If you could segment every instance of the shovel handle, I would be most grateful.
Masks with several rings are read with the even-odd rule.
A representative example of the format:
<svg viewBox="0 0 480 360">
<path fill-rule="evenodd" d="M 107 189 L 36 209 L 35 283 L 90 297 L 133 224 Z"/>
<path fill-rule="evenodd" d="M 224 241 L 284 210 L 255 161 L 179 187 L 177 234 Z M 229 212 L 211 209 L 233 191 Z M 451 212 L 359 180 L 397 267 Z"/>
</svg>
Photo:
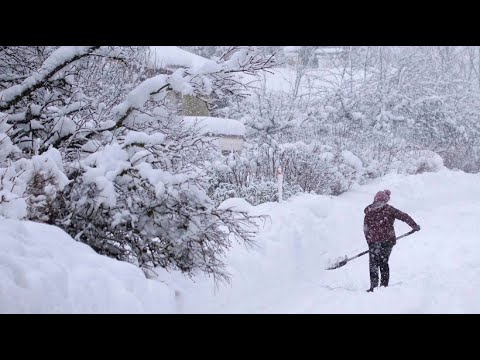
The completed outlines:
<svg viewBox="0 0 480 360">
<path fill-rule="evenodd" d="M 330 270 L 338 268 L 343 266 L 346 265 L 347 262 L 364 255 L 368 253 L 370 251 L 368 250 L 365 251 L 354 256 L 350 258 L 347 258 L 328 268 L 327 270 Z M 411 230 L 411 231 L 400 236 L 395 239 L 398 240 L 401 238 L 408 236 L 417 231 L 418 230 Z"/>
<path fill-rule="evenodd" d="M 411 230 L 411 231 L 396 238 L 396 240 L 397 240 L 406 236 L 410 235 L 415 232 L 419 230 Z"/>
</svg>

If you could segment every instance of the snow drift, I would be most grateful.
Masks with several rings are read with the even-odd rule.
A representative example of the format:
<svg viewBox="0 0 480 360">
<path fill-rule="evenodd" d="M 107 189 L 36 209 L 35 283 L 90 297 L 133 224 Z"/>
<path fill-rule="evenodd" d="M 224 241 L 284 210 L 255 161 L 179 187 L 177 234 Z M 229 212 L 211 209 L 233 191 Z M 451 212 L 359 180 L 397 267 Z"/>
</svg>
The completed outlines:
<svg viewBox="0 0 480 360">
<path fill-rule="evenodd" d="M 171 313 L 176 311 L 174 290 L 157 281 L 146 279 L 141 270 L 133 265 L 99 255 L 86 245 L 75 241 L 61 229 L 48 225 L 24 221 L 0 219 L 0 313 Z"/>
</svg>

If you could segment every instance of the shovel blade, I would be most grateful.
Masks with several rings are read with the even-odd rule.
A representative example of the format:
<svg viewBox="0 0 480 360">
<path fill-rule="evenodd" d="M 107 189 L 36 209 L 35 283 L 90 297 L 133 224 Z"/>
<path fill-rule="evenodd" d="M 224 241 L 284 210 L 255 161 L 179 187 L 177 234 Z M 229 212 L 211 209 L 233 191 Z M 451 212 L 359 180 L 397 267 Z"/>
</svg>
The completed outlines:
<svg viewBox="0 0 480 360">
<path fill-rule="evenodd" d="M 345 259 L 341 261 L 340 261 L 333 265 L 327 268 L 326 270 L 331 270 L 339 268 L 347 264 L 348 260 L 349 259 Z"/>
</svg>

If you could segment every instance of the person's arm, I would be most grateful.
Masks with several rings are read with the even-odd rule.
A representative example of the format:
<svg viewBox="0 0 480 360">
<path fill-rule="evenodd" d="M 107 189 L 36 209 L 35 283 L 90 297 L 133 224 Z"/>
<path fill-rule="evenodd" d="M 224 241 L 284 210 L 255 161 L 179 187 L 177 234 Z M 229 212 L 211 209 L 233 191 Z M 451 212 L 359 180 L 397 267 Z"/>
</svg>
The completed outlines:
<svg viewBox="0 0 480 360">
<path fill-rule="evenodd" d="M 395 218 L 408 224 L 414 230 L 419 231 L 420 229 L 420 227 L 408 214 L 401 211 L 393 207 L 391 207 L 392 210 Z"/>
<path fill-rule="evenodd" d="M 366 241 L 369 242 L 368 229 L 368 225 L 364 220 L 364 233 Z"/>
</svg>

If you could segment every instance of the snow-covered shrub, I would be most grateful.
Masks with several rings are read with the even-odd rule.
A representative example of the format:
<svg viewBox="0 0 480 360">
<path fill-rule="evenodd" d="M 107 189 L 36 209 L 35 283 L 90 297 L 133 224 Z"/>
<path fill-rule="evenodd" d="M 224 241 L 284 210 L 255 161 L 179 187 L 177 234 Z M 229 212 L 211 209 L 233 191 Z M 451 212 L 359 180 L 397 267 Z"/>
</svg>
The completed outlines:
<svg viewBox="0 0 480 360">
<path fill-rule="evenodd" d="M 348 190 L 355 183 L 359 183 L 363 176 L 364 170 L 362 161 L 351 152 L 346 150 L 340 151 L 330 146 L 297 142 L 298 143 L 277 144 L 254 146 L 248 147 L 240 154 L 231 154 L 225 157 L 212 168 L 212 178 L 217 180 L 210 183 L 210 192 L 215 199 L 222 200 L 229 197 L 245 197 L 252 204 L 277 200 L 276 180 L 275 170 L 281 166 L 284 176 L 284 188 L 283 197 L 286 198 L 300 191 L 336 195 Z"/>
<path fill-rule="evenodd" d="M 258 183 L 251 183 L 249 186 L 239 189 L 239 195 L 253 205 L 256 205 L 267 202 L 274 202 L 278 201 L 278 183 L 273 181 L 266 181 Z M 291 185 L 285 182 L 283 183 L 282 198 L 284 201 L 295 195 L 304 191 L 302 189 L 299 185 Z"/>
<path fill-rule="evenodd" d="M 167 95 L 173 92 L 181 96 L 213 97 L 220 100 L 226 96 L 243 97 L 245 88 L 238 80 L 238 74 L 244 72 L 252 74 L 272 66 L 274 61 L 253 47 L 230 47 L 221 61 L 206 61 L 202 66 L 150 73 L 146 71 L 146 49 L 139 47 L 74 46 L 70 47 L 1 47 L 0 55 L 0 173 L 3 177 L 0 212 L 11 217 L 20 217 L 57 224 L 77 240 L 87 243 L 98 252 L 148 268 L 159 266 L 169 269 L 178 269 L 190 275 L 200 271 L 221 279 L 229 279 L 222 259 L 234 240 L 250 244 L 255 232 L 253 216 L 218 209 L 207 194 L 209 183 L 207 155 L 213 152 L 192 127 L 184 127 L 177 108 L 171 106 Z M 21 149 L 21 160 L 12 159 L 12 146 Z"/>
<path fill-rule="evenodd" d="M 396 169 L 399 173 L 414 174 L 420 174 L 426 172 L 435 172 L 440 170 L 444 167 L 443 160 L 439 155 L 434 152 L 426 150 L 415 150 L 404 153 L 399 164 L 398 164 Z"/>
<path fill-rule="evenodd" d="M 220 203 L 229 198 L 243 198 L 251 204 L 256 205 L 267 202 L 274 202 L 278 201 L 278 183 L 273 181 L 264 181 L 258 183 L 254 181 L 247 186 L 240 186 L 238 187 L 232 184 L 226 183 L 220 183 L 217 188 L 213 190 L 212 199 L 218 203 Z M 292 185 L 283 182 L 282 199 L 286 200 L 293 196 L 303 192 L 303 189 L 297 185 Z"/>
<path fill-rule="evenodd" d="M 7 166 L 9 167 L 0 168 L 0 216 L 3 217 L 13 219 L 23 219 L 27 214 L 27 206 L 24 193 L 26 185 L 19 177 L 14 166 Z"/>
<path fill-rule="evenodd" d="M 291 184 L 295 184 L 301 187 L 305 192 L 313 192 L 319 194 L 327 194 L 338 195 L 349 189 L 353 183 L 359 182 L 363 174 L 363 165 L 361 160 L 351 152 L 346 150 L 341 151 L 337 150 L 330 146 L 314 144 L 294 143 L 296 144 L 282 144 L 281 148 L 280 159 L 284 173 L 284 179 Z"/>
<path fill-rule="evenodd" d="M 28 210 L 28 217 L 30 220 L 54 224 L 65 210 L 60 194 L 70 182 L 64 172 L 61 153 L 55 148 L 51 148 L 40 155 L 35 155 L 30 159 L 21 159 L 16 162 L 17 173 L 21 173 L 21 179 L 26 185 L 25 194 L 27 198 Z"/>
<path fill-rule="evenodd" d="M 209 195 L 215 203 L 219 204 L 225 200 L 231 198 L 239 198 L 240 191 L 238 187 L 234 184 L 224 182 L 220 182 L 211 187 Z"/>
<path fill-rule="evenodd" d="M 6 122 L 7 114 L 0 113 L 0 216 L 6 218 L 19 219 L 24 218 L 27 214 L 27 205 L 24 197 L 25 187 L 25 183 L 19 178 L 13 162 L 15 155 L 19 155 L 20 151 L 17 146 L 14 145 L 7 133 L 8 131 L 8 126 Z"/>
</svg>

